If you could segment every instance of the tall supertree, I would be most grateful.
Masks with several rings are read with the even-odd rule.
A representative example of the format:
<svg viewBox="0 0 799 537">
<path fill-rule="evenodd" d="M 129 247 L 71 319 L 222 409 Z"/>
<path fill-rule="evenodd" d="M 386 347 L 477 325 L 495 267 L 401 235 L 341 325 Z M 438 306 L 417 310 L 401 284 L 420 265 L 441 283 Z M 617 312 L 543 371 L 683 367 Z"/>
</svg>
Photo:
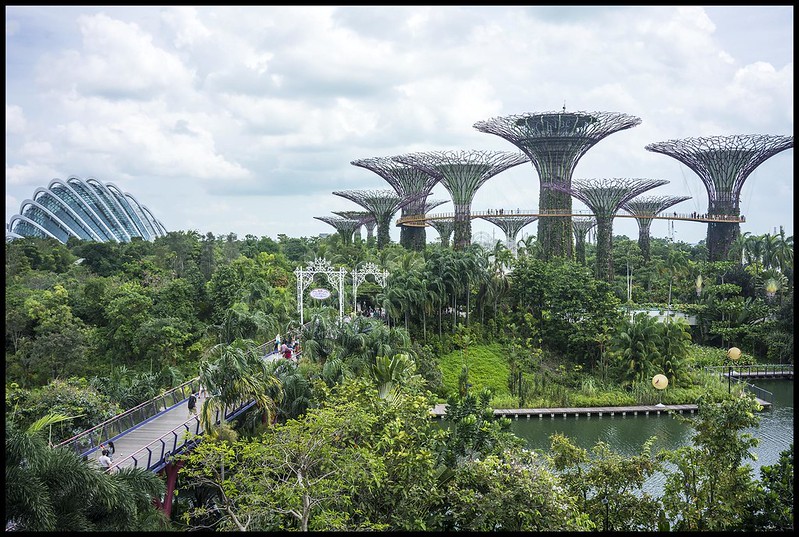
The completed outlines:
<svg viewBox="0 0 799 537">
<path fill-rule="evenodd" d="M 351 164 L 373 171 L 389 183 L 400 196 L 410 197 L 415 200 L 402 207 L 402 216 L 406 216 L 425 213 L 425 200 L 439 179 L 419 168 L 399 162 L 390 157 L 374 157 L 350 161 Z M 400 244 L 407 249 L 419 251 L 424 250 L 426 239 L 425 226 L 402 226 L 400 231 Z"/>
<path fill-rule="evenodd" d="M 597 223 L 596 277 L 609 282 L 613 281 L 612 236 L 612 226 L 615 215 L 624 203 L 648 190 L 667 184 L 667 180 L 611 178 L 609 179 L 573 179 L 571 188 L 556 184 L 549 184 L 548 188 L 557 189 L 570 194 L 584 203 L 594 212 Z"/>
<path fill-rule="evenodd" d="M 314 217 L 314 218 L 329 224 L 335 228 L 342 240 L 342 244 L 351 244 L 354 231 L 362 224 L 357 220 L 349 219 L 333 216 L 322 216 L 320 217 Z"/>
<path fill-rule="evenodd" d="M 638 224 L 639 230 L 639 234 L 638 243 L 642 253 L 643 258 L 646 262 L 650 262 L 650 229 L 653 218 L 666 209 L 683 201 L 691 199 L 691 196 L 647 196 L 645 197 L 638 197 L 623 204 L 621 208 L 634 216 Z"/>
<path fill-rule="evenodd" d="M 454 205 L 454 249 L 461 250 L 471 243 L 471 203 L 477 190 L 489 179 L 510 168 L 528 161 L 528 157 L 520 153 L 489 151 L 438 151 L 413 153 L 394 157 L 398 162 L 417 167 L 437 178 L 450 194 Z"/>
<path fill-rule="evenodd" d="M 442 246 L 449 247 L 451 238 L 454 228 L 454 217 L 446 217 L 442 218 L 428 219 L 427 223 L 435 229 L 439 234 Z"/>
<path fill-rule="evenodd" d="M 575 239 L 575 255 L 576 259 L 580 264 L 585 265 L 586 263 L 585 242 L 587 233 L 598 223 L 594 217 L 574 217 L 572 220 L 572 226 Z"/>
<path fill-rule="evenodd" d="M 781 135 L 731 135 L 670 140 L 646 145 L 645 150 L 661 153 L 675 158 L 690 168 L 700 177 L 708 193 L 708 215 L 712 217 L 717 216 L 720 220 L 732 218 L 737 221 L 729 222 L 721 221 L 708 223 L 707 239 L 708 258 L 711 262 L 725 260 L 733 243 L 740 232 L 740 226 L 737 220 L 740 215 L 740 193 L 745 181 L 752 172 L 767 159 L 780 152 L 793 147 L 793 137 Z"/>
<path fill-rule="evenodd" d="M 360 238 L 360 225 L 367 227 L 367 242 L 373 237 L 373 233 L 376 223 L 374 215 L 368 211 L 331 211 L 335 214 L 347 219 L 357 220 L 359 223 L 359 227 L 355 229 L 359 234 Z"/>
<path fill-rule="evenodd" d="M 529 157 L 539 176 L 540 182 L 539 209 L 543 212 L 552 212 L 567 215 L 571 215 L 572 201 L 568 194 L 574 170 L 580 158 L 599 141 L 613 133 L 639 125 L 641 119 L 626 114 L 607 112 L 567 112 L 565 108 L 559 112 L 528 113 L 494 118 L 473 124 L 477 130 L 499 136 L 514 144 Z M 546 260 L 555 257 L 572 257 L 572 233 L 571 216 L 543 217 L 538 220 L 538 240 L 541 244 L 541 256 Z M 560 185 L 563 189 L 546 188 L 551 185 Z"/>
<path fill-rule="evenodd" d="M 333 194 L 349 199 L 361 206 L 373 214 L 377 223 L 377 245 L 378 249 L 382 249 L 390 243 L 390 225 L 393 215 L 409 200 L 405 197 L 401 196 L 392 190 L 382 189 L 376 190 L 356 190 L 334 191 Z"/>
<path fill-rule="evenodd" d="M 490 216 L 479 217 L 497 226 L 505 233 L 506 239 L 506 247 L 516 255 L 517 251 L 516 237 L 521 229 L 527 225 L 537 220 L 539 216 L 507 215 L 492 215 Z"/>
</svg>

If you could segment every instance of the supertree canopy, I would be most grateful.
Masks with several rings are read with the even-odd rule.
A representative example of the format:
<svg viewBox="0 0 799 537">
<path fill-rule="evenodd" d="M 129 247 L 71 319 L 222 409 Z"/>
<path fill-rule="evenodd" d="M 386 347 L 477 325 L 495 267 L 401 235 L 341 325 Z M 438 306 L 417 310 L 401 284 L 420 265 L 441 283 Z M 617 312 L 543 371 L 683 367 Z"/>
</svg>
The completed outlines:
<svg viewBox="0 0 799 537">
<path fill-rule="evenodd" d="M 613 281 L 612 237 L 612 223 L 615 215 L 622 205 L 636 196 L 653 188 L 667 184 L 666 180 L 612 178 L 608 179 L 573 179 L 571 188 L 551 183 L 548 188 L 558 189 L 568 193 L 583 202 L 593 211 L 597 221 L 597 236 L 596 277 L 609 282 Z"/>
<path fill-rule="evenodd" d="M 438 178 L 419 168 L 399 162 L 390 157 L 374 157 L 363 159 L 353 160 L 351 164 L 373 171 L 389 183 L 400 196 L 413 198 L 413 201 L 402 207 L 402 216 L 406 216 L 425 213 L 424 206 L 426 197 L 438 181 Z M 404 248 L 420 251 L 424 249 L 426 239 L 425 228 L 417 226 L 402 226 L 400 232 L 400 243 Z"/>
<path fill-rule="evenodd" d="M 574 217 L 572 220 L 572 226 L 575 239 L 575 256 L 577 261 L 584 265 L 586 264 L 585 247 L 586 235 L 592 228 L 596 226 L 597 222 L 594 217 Z"/>
<path fill-rule="evenodd" d="M 347 219 L 357 220 L 359 223 L 367 228 L 367 241 L 373 237 L 373 232 L 376 222 L 374 215 L 368 211 L 332 211 L 332 213 Z M 356 231 L 360 232 L 359 228 L 356 228 Z"/>
<path fill-rule="evenodd" d="M 708 193 L 708 215 L 726 217 L 740 217 L 740 193 L 744 183 L 751 173 L 767 159 L 780 152 L 793 147 L 793 137 L 780 135 L 732 135 L 681 139 L 655 143 L 646 146 L 645 150 L 661 153 L 675 158 L 690 168 L 700 177 Z M 730 248 L 735 239 L 740 233 L 740 226 L 737 221 L 731 222 L 720 221 L 708 223 L 707 244 L 709 262 L 726 260 Z"/>
<path fill-rule="evenodd" d="M 637 197 L 623 204 L 621 208 L 635 216 L 639 229 L 639 236 L 638 243 L 642 253 L 643 259 L 648 263 L 650 259 L 650 229 L 653 217 L 666 209 L 683 201 L 691 199 L 691 196 L 648 196 L 644 197 Z"/>
<path fill-rule="evenodd" d="M 550 183 L 570 188 L 572 175 L 580 158 L 599 141 L 613 133 L 639 125 L 641 119 L 626 114 L 607 112 L 567 112 L 564 108 L 560 113 L 556 111 L 505 116 L 477 122 L 473 126 L 479 131 L 497 135 L 511 142 L 527 155 L 538 173 L 540 181 L 539 207 L 542 212 L 552 212 L 571 215 L 572 203 L 568 190 L 546 188 Z M 541 251 L 544 259 L 572 256 L 572 239 L 571 216 L 540 218 L 538 222 L 538 239 L 542 246 Z"/>
<path fill-rule="evenodd" d="M 450 239 L 454 229 L 454 217 L 445 217 L 443 218 L 437 218 L 428 220 L 427 223 L 435 229 L 439 234 L 442 246 L 449 247 Z"/>
<path fill-rule="evenodd" d="M 417 167 L 438 179 L 451 195 L 454 207 L 454 249 L 463 249 L 471 243 L 471 203 L 477 190 L 489 179 L 506 170 L 529 160 L 527 156 L 521 153 L 469 150 L 456 151 L 419 152 L 394 157 L 398 162 Z"/>
<path fill-rule="evenodd" d="M 517 253 L 516 237 L 522 228 L 538 219 L 538 216 L 512 215 L 493 215 L 489 216 L 479 217 L 497 226 L 505 233 L 506 239 L 506 247 L 515 254 Z"/>
<path fill-rule="evenodd" d="M 314 218 L 329 224 L 335 228 L 342 240 L 342 244 L 348 244 L 352 242 L 352 237 L 354 232 L 361 224 L 358 220 L 342 218 L 343 217 L 329 216 L 323 216 L 319 217 L 314 217 Z"/>
<path fill-rule="evenodd" d="M 390 223 L 393 215 L 409 200 L 392 190 L 383 189 L 381 190 L 358 190 L 334 191 L 333 194 L 349 199 L 354 202 L 363 207 L 373 214 L 377 223 L 377 245 L 378 249 L 382 249 L 390 243 Z"/>
</svg>

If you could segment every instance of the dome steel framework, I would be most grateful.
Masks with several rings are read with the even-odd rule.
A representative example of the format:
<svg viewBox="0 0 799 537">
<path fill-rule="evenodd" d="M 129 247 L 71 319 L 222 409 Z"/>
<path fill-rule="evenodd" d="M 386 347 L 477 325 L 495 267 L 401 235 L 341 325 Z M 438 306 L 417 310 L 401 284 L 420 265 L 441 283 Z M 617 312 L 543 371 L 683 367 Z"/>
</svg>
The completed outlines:
<svg viewBox="0 0 799 537">
<path fill-rule="evenodd" d="M 94 178 L 82 179 L 71 175 L 67 180 L 53 179 L 46 188 L 37 188 L 30 199 L 23 200 L 19 213 L 13 216 L 7 225 L 6 236 L 7 240 L 24 237 L 50 237 L 65 243 L 71 238 L 102 242 L 108 241 L 127 242 L 136 237 L 146 240 L 152 240 L 167 233 L 162 223 L 154 217 L 150 210 L 129 193 L 123 191 L 112 183 L 103 183 Z"/>
</svg>

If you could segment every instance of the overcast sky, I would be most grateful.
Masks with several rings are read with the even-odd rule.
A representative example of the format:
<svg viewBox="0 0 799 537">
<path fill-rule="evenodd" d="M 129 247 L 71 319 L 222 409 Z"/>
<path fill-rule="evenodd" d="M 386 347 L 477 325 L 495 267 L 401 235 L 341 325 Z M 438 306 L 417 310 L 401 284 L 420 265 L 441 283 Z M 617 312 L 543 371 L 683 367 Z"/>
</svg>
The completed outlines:
<svg viewBox="0 0 799 537">
<path fill-rule="evenodd" d="M 336 232 L 332 226 L 313 217 L 364 208 L 332 191 L 391 189 L 376 173 L 351 164 L 352 160 L 440 150 L 519 151 L 510 141 L 474 129 L 475 122 L 508 115 L 566 110 L 623 113 L 641 118 L 641 125 L 611 134 L 589 150 L 576 167 L 574 178 L 640 178 L 669 180 L 646 195 L 687 195 L 693 198 L 672 207 L 679 212 L 707 212 L 707 193 L 697 174 L 672 157 L 644 150 L 647 144 L 676 139 L 739 134 L 793 135 L 793 6 L 700 7 L 691 6 L 586 7 L 522 6 L 74 7 L 6 6 L 6 224 L 36 188 L 73 175 L 113 183 L 133 195 L 171 230 L 295 237 Z M 749 176 L 741 193 L 742 230 L 761 235 L 782 226 L 793 235 L 793 148 L 769 158 Z M 476 192 L 471 209 L 537 209 L 540 181 L 534 167 L 527 162 L 492 177 Z M 651 235 L 694 243 L 706 238 L 706 224 L 680 222 L 654 221 Z M 639 229 L 633 218 L 615 218 L 614 233 L 636 238 Z M 505 234 L 493 224 L 475 218 L 472 235 L 484 232 L 502 240 Z M 449 201 L 431 212 L 452 211 L 450 194 L 439 183 L 430 198 Z M 538 232 L 535 222 L 525 227 L 520 236 Z M 428 227 L 428 241 L 436 240 L 438 232 Z M 392 226 L 392 240 L 399 240 L 399 229 Z"/>
</svg>

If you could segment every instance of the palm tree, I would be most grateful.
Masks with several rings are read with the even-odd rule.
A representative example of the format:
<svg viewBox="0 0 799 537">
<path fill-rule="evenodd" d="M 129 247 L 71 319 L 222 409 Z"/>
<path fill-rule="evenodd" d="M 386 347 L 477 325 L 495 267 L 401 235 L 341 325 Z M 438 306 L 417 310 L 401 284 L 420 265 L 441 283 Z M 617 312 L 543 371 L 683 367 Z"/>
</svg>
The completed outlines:
<svg viewBox="0 0 799 537">
<path fill-rule="evenodd" d="M 651 377 L 656 370 L 656 365 L 660 356 L 659 349 L 661 341 L 657 320 L 646 313 L 637 313 L 632 319 L 624 323 L 612 342 L 613 348 L 618 358 L 621 367 L 622 383 L 631 384 L 642 382 Z"/>
<path fill-rule="evenodd" d="M 667 274 L 669 279 L 668 304 L 668 311 L 671 312 L 672 292 L 673 284 L 678 277 L 686 272 L 689 266 L 689 262 L 685 255 L 682 251 L 673 249 L 669 251 L 667 259 L 661 264 L 661 271 Z"/>
<path fill-rule="evenodd" d="M 204 431 L 210 431 L 214 421 L 214 417 L 217 410 L 221 412 L 247 401 L 255 400 L 256 406 L 263 412 L 264 420 L 272 423 L 276 409 L 276 400 L 269 395 L 275 393 L 282 394 L 280 381 L 270 373 L 254 342 L 247 340 L 239 340 L 230 345 L 222 344 L 214 346 L 209 353 L 211 359 L 201 362 L 199 383 L 207 389 L 209 396 L 203 403 L 200 418 Z"/>
<path fill-rule="evenodd" d="M 395 389 L 397 385 L 405 380 L 415 372 L 415 364 L 408 354 L 398 353 L 390 358 L 386 356 L 377 356 L 370 368 L 370 372 L 372 379 L 376 382 L 378 389 L 378 397 L 385 400 Z"/>
<path fill-rule="evenodd" d="M 747 231 L 748 232 L 742 232 L 737 236 L 731 244 L 728 253 L 728 259 L 737 263 L 744 264 L 747 247 L 749 243 L 751 233 Z"/>
<path fill-rule="evenodd" d="M 19 430 L 11 419 L 6 423 L 6 474 L 5 491 L 6 531 L 46 531 L 55 532 L 100 531 L 105 532 L 166 530 L 167 521 L 154 506 L 154 501 L 164 493 L 164 484 L 157 475 L 145 469 L 127 468 L 108 474 L 87 459 L 82 459 L 73 451 L 66 447 L 50 448 L 43 434 L 50 425 L 72 419 L 62 414 L 51 413 L 36 421 L 25 430 Z"/>
</svg>

